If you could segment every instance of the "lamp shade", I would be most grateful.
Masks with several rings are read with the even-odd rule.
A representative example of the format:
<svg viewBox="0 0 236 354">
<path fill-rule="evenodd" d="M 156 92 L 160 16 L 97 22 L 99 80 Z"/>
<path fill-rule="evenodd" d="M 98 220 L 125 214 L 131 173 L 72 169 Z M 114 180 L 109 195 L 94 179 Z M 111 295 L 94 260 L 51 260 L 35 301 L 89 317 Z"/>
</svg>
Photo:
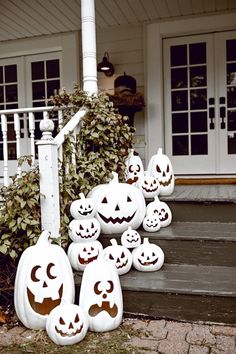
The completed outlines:
<svg viewBox="0 0 236 354">
<path fill-rule="evenodd" d="M 98 63 L 97 67 L 97 71 L 100 72 L 105 72 L 103 73 L 107 76 L 112 76 L 114 73 L 114 68 L 113 64 L 109 62 L 109 56 L 107 52 L 105 52 L 103 57 L 102 62 Z"/>
</svg>

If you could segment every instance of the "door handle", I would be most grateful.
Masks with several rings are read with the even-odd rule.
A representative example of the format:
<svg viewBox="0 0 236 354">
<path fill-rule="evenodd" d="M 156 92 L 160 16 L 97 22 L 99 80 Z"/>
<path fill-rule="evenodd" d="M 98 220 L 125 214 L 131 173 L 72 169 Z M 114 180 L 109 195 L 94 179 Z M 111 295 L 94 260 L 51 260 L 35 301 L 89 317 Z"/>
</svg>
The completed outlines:
<svg viewBox="0 0 236 354">
<path fill-rule="evenodd" d="M 225 105 L 221 105 L 220 108 L 220 113 L 221 123 L 220 125 L 221 129 L 225 129 L 226 127 L 225 121 L 224 121 L 226 114 L 226 110 Z M 219 102 L 221 104 L 225 104 L 225 97 L 220 97 Z"/>
<path fill-rule="evenodd" d="M 214 121 L 215 117 L 215 100 L 212 96 L 210 99 L 209 97 L 209 114 L 210 122 L 209 129 L 213 130 L 215 127 Z"/>
</svg>

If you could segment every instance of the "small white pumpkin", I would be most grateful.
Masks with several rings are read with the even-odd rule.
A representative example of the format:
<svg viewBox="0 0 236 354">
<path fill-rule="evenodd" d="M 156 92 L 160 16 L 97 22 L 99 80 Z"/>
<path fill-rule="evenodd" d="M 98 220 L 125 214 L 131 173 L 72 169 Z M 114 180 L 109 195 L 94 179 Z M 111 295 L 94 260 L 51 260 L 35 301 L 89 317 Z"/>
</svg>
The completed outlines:
<svg viewBox="0 0 236 354">
<path fill-rule="evenodd" d="M 138 247 L 141 243 L 141 237 L 139 233 L 135 230 L 132 229 L 130 225 L 127 230 L 123 232 L 123 233 L 121 236 L 121 243 L 124 247 L 129 248 L 134 248 Z"/>
<path fill-rule="evenodd" d="M 86 242 L 87 243 L 81 242 L 72 242 L 69 247 L 68 250 L 68 257 L 73 268 L 74 269 L 78 271 L 83 271 L 88 264 L 98 258 L 99 254 L 103 249 L 102 245 L 99 241 L 95 240 L 96 241 Z"/>
<path fill-rule="evenodd" d="M 70 208 L 70 212 L 73 218 L 76 219 L 88 219 L 93 217 L 95 213 L 95 206 L 93 200 L 89 198 L 85 198 L 84 194 L 82 193 L 79 194 L 80 198 L 72 202 Z"/>
<path fill-rule="evenodd" d="M 139 155 L 135 155 L 134 150 L 135 149 L 131 149 L 128 157 L 126 160 L 125 164 L 126 166 L 125 173 L 126 181 L 127 183 L 136 185 L 140 178 L 141 176 L 142 178 L 144 174 L 144 170 L 142 161 Z"/>
<path fill-rule="evenodd" d="M 122 275 L 128 272 L 129 272 L 130 269 L 132 265 L 132 257 L 131 253 L 127 248 L 123 246 L 118 244 L 116 239 L 112 239 L 110 240 L 111 246 L 106 247 L 103 251 L 104 253 L 105 260 L 109 260 L 113 261 L 117 269 L 119 275 Z"/>
<path fill-rule="evenodd" d="M 83 273 L 80 291 L 79 302 L 80 305 L 88 315 L 89 323 L 89 330 L 96 332 L 104 332 L 113 330 L 121 324 L 123 315 L 123 303 L 122 292 L 118 272 L 113 261 L 105 260 L 101 254 L 98 259 L 88 264 Z"/>
<path fill-rule="evenodd" d="M 99 237 L 101 230 L 100 224 L 97 219 L 93 218 L 89 219 L 75 220 L 70 221 L 69 228 L 69 236 L 73 242 L 87 242 L 94 241 Z"/>
<path fill-rule="evenodd" d="M 154 201 L 148 204 L 146 208 L 146 215 L 150 215 L 154 214 L 158 216 L 160 221 L 160 226 L 163 227 L 169 226 L 172 220 L 172 214 L 170 209 L 168 205 L 164 202 L 159 200 L 160 199 L 156 196 L 154 199 Z"/>
<path fill-rule="evenodd" d="M 138 182 L 138 187 L 142 192 L 144 196 L 145 199 L 153 198 L 160 193 L 160 184 L 158 180 L 159 179 L 155 177 L 150 175 L 146 170 L 145 173 L 143 177 L 140 177 L 139 181 Z"/>
<path fill-rule="evenodd" d="M 171 195 L 173 193 L 175 181 L 174 183 L 174 175 L 172 165 L 167 155 L 163 154 L 162 149 L 163 148 L 159 148 L 157 152 L 157 154 L 153 155 L 150 160 L 148 166 L 148 173 L 153 176 L 157 178 L 158 178 L 160 185 L 160 195 L 163 196 Z"/>
<path fill-rule="evenodd" d="M 163 265 L 164 261 L 164 254 L 161 248 L 155 244 L 149 242 L 148 238 L 144 238 L 143 243 L 138 248 L 134 249 L 132 253 L 133 261 L 133 266 L 134 266 L 136 270 L 146 272 L 159 270 Z"/>
<path fill-rule="evenodd" d="M 146 209 L 145 200 L 141 191 L 134 186 L 126 183 L 119 183 L 118 174 L 113 172 L 113 179 L 107 184 L 98 185 L 89 193 L 89 197 L 93 199 L 95 203 L 96 213 L 95 215 L 101 226 L 102 232 L 106 234 L 121 233 L 125 231 L 130 225 L 133 229 L 137 229 L 141 224 L 145 215 Z"/>
<path fill-rule="evenodd" d="M 159 231 L 161 226 L 159 216 L 156 214 L 149 214 L 147 215 L 146 215 L 143 221 L 143 227 L 145 231 L 150 232 L 155 232 Z"/>
<path fill-rule="evenodd" d="M 56 344 L 61 345 L 72 345 L 77 343 L 83 340 L 87 333 L 88 329 L 88 318 L 85 312 L 82 307 L 74 304 L 61 304 L 52 310 L 47 319 L 46 324 L 46 331 L 51 340 Z"/>
<path fill-rule="evenodd" d="M 36 245 L 28 247 L 21 256 L 18 266 L 15 280 L 14 299 L 15 309 L 18 317 L 25 327 L 32 329 L 44 329 L 46 325 L 46 320 L 50 312 L 64 300 L 70 303 L 74 302 L 74 295 L 75 291 L 74 280 L 72 269 L 67 256 L 63 249 L 59 246 L 51 243 L 49 231 L 43 231 L 38 240 Z"/>
</svg>

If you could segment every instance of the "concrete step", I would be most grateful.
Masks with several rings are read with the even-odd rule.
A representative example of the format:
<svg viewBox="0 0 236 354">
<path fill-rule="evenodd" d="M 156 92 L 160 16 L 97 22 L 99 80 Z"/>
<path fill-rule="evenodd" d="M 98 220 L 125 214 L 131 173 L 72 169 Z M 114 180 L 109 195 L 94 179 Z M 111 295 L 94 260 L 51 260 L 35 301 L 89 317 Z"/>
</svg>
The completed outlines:
<svg viewBox="0 0 236 354">
<path fill-rule="evenodd" d="M 141 314 L 159 318 L 165 318 L 178 320 L 219 322 L 221 323 L 236 324 L 236 268 L 232 267 L 192 265 L 166 264 L 165 262 L 161 270 L 154 272 L 140 272 L 133 270 L 126 274 L 120 277 L 123 292 L 124 304 L 124 312 L 131 314 Z M 78 295 L 82 277 L 82 273 L 76 273 L 75 278 L 77 295 Z"/>
<path fill-rule="evenodd" d="M 147 236 L 151 242 L 160 246 L 163 250 L 165 254 L 165 263 L 172 264 L 177 264 L 208 265 L 236 267 L 236 223 L 196 222 L 174 222 L 166 228 L 161 228 L 158 232 L 152 233 L 148 233 L 142 229 L 138 230 L 142 238 Z M 121 234 L 105 235 L 104 234 L 99 237 L 104 247 L 109 246 L 111 238 L 116 238 L 118 243 L 120 243 Z"/>
</svg>

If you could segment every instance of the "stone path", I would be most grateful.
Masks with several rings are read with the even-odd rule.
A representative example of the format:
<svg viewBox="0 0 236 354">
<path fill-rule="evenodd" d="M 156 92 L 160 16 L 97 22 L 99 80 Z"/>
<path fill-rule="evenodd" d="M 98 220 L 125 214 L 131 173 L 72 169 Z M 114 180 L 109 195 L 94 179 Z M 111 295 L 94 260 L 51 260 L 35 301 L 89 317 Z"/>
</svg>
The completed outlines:
<svg viewBox="0 0 236 354">
<path fill-rule="evenodd" d="M 29 330 L 21 326 L 17 326 L 9 330 L 5 324 L 0 327 L 0 353 L 35 353 L 39 354 L 44 353 L 56 354 L 61 353 L 94 353 L 98 354 L 115 353 L 143 353 L 152 354 L 156 353 L 165 354 L 236 354 L 236 326 L 228 326 L 224 325 L 187 323 L 163 320 L 157 320 L 135 319 L 126 318 L 121 326 L 115 331 L 103 333 L 91 333 L 90 331 L 83 341 L 75 345 L 68 347 L 61 347 L 54 345 L 46 335 L 45 331 L 35 331 Z"/>
</svg>

